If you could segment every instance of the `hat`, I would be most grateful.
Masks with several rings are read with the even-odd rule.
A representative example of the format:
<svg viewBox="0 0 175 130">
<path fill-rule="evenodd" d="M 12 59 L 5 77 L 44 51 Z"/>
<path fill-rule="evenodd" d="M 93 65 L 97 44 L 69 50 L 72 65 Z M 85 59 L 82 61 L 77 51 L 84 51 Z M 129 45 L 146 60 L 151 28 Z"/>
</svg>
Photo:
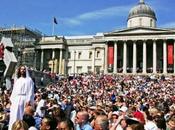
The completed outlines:
<svg viewBox="0 0 175 130">
<path fill-rule="evenodd" d="M 122 106 L 119 110 L 120 111 L 125 112 L 129 109 L 125 106 Z"/>
<path fill-rule="evenodd" d="M 94 110 L 98 109 L 95 107 L 97 106 L 92 106 L 90 107 L 89 108 L 89 109 Z"/>
<path fill-rule="evenodd" d="M 137 124 L 140 122 L 136 119 L 138 118 L 133 118 L 126 116 L 125 115 L 126 122 L 128 125 Z"/>
<path fill-rule="evenodd" d="M 115 111 L 111 114 L 114 115 L 120 116 L 119 115 L 119 111 Z"/>
<path fill-rule="evenodd" d="M 144 115 L 139 111 L 133 113 L 133 117 L 135 118 L 142 123 L 145 123 Z"/>
</svg>

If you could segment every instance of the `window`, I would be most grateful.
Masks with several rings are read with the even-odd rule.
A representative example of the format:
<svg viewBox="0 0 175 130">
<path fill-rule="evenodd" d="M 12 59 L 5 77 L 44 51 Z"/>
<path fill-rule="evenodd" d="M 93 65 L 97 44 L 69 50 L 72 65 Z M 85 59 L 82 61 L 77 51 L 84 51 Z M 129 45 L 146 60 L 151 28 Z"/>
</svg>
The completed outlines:
<svg viewBox="0 0 175 130">
<path fill-rule="evenodd" d="M 139 25 L 142 26 L 142 18 L 139 18 Z"/>
<path fill-rule="evenodd" d="M 130 27 L 132 27 L 132 20 L 130 20 Z"/>
<path fill-rule="evenodd" d="M 82 73 L 82 66 L 77 66 L 77 73 Z"/>
<path fill-rule="evenodd" d="M 78 54 L 78 59 L 82 59 L 81 58 L 82 53 L 80 51 Z"/>
<path fill-rule="evenodd" d="M 101 66 L 95 66 L 95 71 L 98 75 L 100 72 L 100 70 Z"/>
<path fill-rule="evenodd" d="M 90 66 L 87 67 L 88 72 L 92 72 L 92 67 Z"/>
<path fill-rule="evenodd" d="M 89 52 L 89 59 L 93 58 L 92 57 L 92 52 Z"/>
<path fill-rule="evenodd" d="M 150 27 L 153 27 L 153 19 L 150 19 Z"/>
<path fill-rule="evenodd" d="M 97 58 L 101 57 L 100 56 L 100 51 L 97 51 Z"/>
<path fill-rule="evenodd" d="M 71 72 L 72 70 L 72 68 L 73 67 L 69 66 L 67 68 L 67 73 L 69 74 L 73 73 Z"/>
<path fill-rule="evenodd" d="M 72 58 L 71 57 L 71 55 L 69 51 L 68 53 L 68 59 Z"/>
<path fill-rule="evenodd" d="M 76 51 L 72 51 L 71 58 L 72 59 L 74 59 L 75 61 L 76 57 L 77 52 Z"/>
</svg>

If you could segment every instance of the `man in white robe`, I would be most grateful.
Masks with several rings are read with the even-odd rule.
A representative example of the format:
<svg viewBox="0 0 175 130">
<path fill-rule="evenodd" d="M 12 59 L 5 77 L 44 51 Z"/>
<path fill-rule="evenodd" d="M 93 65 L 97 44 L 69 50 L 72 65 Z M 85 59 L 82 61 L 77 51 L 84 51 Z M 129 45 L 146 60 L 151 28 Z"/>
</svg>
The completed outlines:
<svg viewBox="0 0 175 130">
<path fill-rule="evenodd" d="M 20 66 L 17 73 L 17 78 L 14 84 L 12 92 L 10 99 L 11 103 L 10 111 L 10 115 L 9 128 L 7 129 L 11 130 L 11 128 L 13 124 L 16 120 L 21 120 L 23 119 L 24 111 L 25 106 L 29 105 L 33 105 L 34 101 L 34 84 L 32 80 L 29 76 L 29 74 L 27 68 L 24 66 Z"/>
</svg>

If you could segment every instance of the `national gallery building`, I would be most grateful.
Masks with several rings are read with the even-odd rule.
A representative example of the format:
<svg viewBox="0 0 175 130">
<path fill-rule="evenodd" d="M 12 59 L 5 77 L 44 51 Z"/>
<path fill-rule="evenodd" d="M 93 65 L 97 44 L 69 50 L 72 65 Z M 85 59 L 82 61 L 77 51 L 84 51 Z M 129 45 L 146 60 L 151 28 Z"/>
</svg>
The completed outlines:
<svg viewBox="0 0 175 130">
<path fill-rule="evenodd" d="M 160 74 L 175 73 L 175 29 L 157 28 L 156 24 L 157 20 L 156 15 L 149 5 L 144 2 L 144 0 L 140 0 L 137 5 L 132 8 L 129 13 L 127 20 L 127 26 L 125 29 L 103 33 L 97 33 L 96 35 L 74 36 L 40 36 L 38 42 L 37 41 L 33 47 L 24 47 L 22 53 L 23 63 L 42 71 L 44 70 L 53 72 L 51 73 L 65 74 L 88 73 L 88 72 L 99 73 L 116 73 L 128 74 L 126 73 L 135 74 L 143 74 L 156 73 Z"/>
</svg>

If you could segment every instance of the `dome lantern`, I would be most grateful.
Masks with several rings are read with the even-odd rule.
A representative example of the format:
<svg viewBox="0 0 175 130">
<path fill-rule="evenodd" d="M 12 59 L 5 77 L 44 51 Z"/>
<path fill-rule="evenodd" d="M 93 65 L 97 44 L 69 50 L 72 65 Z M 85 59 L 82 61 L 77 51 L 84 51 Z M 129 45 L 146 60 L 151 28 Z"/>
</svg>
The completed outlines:
<svg viewBox="0 0 175 130">
<path fill-rule="evenodd" d="M 144 3 L 144 0 L 140 0 L 140 3 Z"/>
</svg>

